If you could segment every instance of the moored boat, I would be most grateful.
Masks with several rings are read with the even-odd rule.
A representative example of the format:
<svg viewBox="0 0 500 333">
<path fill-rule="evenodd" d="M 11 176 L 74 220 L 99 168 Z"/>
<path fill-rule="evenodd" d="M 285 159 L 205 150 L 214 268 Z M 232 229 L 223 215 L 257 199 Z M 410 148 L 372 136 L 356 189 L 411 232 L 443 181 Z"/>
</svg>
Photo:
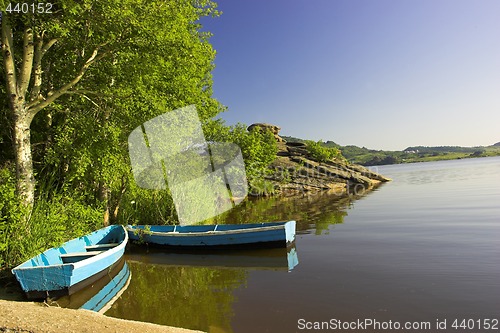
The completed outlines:
<svg viewBox="0 0 500 333">
<path fill-rule="evenodd" d="M 58 247 L 52 248 L 30 259 L 11 270 L 19 282 L 28 299 L 39 299 L 49 297 L 58 297 L 66 295 L 70 295 L 92 283 L 107 274 L 108 269 L 117 263 L 123 255 L 128 239 L 128 234 L 122 225 L 114 225 L 96 231 L 87 235 L 71 240 Z"/>
<path fill-rule="evenodd" d="M 198 248 L 209 247 L 238 247 L 245 246 L 278 247 L 287 246 L 293 243 L 295 239 L 295 235 L 296 221 L 282 222 L 256 223 L 248 224 L 204 225 L 173 226 L 155 225 L 138 225 L 136 226 L 128 225 L 127 229 L 130 239 L 138 242 L 171 247 L 194 247 Z"/>
</svg>

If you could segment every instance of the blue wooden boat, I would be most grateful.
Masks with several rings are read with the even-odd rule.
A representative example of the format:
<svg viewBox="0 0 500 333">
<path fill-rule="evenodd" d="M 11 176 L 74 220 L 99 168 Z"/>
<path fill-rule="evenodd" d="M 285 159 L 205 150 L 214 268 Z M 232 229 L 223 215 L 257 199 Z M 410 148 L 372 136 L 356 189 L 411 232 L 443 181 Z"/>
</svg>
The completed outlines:
<svg viewBox="0 0 500 333">
<path fill-rule="evenodd" d="M 128 225 L 127 229 L 130 239 L 136 241 L 156 245 L 171 247 L 194 247 L 198 248 L 209 247 L 232 247 L 251 246 L 272 247 L 287 246 L 295 241 L 296 221 L 289 221 L 287 222 L 276 222 L 244 224 L 210 225 L 168 226 L 153 225 L 149 226 L 140 225 L 136 226 Z"/>
<path fill-rule="evenodd" d="M 67 242 L 58 247 L 52 248 L 30 259 L 16 267 L 12 271 L 29 299 L 37 299 L 49 297 L 58 297 L 72 294 L 106 275 L 109 268 L 118 262 L 123 255 L 128 239 L 128 235 L 124 227 L 120 225 L 114 225 L 96 231 L 87 235 Z"/>
</svg>

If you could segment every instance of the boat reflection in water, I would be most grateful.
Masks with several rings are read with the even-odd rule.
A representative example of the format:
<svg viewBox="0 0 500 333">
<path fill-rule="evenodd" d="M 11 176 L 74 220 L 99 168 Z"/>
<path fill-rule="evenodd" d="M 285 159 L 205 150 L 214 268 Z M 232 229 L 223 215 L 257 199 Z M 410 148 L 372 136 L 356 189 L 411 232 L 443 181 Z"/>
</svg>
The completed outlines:
<svg viewBox="0 0 500 333">
<path fill-rule="evenodd" d="M 131 273 L 129 267 L 124 259 L 121 260 L 109 269 L 108 274 L 91 285 L 70 296 L 63 297 L 57 300 L 57 304 L 62 307 L 76 309 L 84 309 L 94 311 L 100 313 L 105 313 L 127 288 L 131 280 Z"/>
<path fill-rule="evenodd" d="M 140 246 L 130 246 L 125 256 L 133 276 L 129 287 L 106 313 L 106 316 L 210 332 L 232 332 L 231 323 L 235 315 L 234 309 L 238 301 L 238 294 L 247 288 L 248 283 L 261 278 L 266 279 L 276 276 L 294 275 L 297 270 L 298 258 L 296 249 L 293 243 L 290 248 L 222 250 L 179 250 L 175 252 L 163 248 Z"/>
<path fill-rule="evenodd" d="M 286 248 L 221 251 L 217 250 L 181 250 L 175 251 L 158 248 L 150 248 L 139 246 L 132 246 L 124 258 L 110 268 L 108 274 L 91 285 L 70 296 L 65 296 L 58 299 L 57 304 L 62 307 L 77 309 L 85 309 L 105 314 L 122 295 L 128 287 L 135 285 L 129 265 L 134 265 L 138 279 L 142 280 L 143 270 L 149 271 L 153 267 L 164 267 L 164 269 L 180 267 L 204 268 L 214 270 L 242 270 L 246 271 L 259 270 L 290 271 L 298 265 L 298 258 L 295 244 Z M 167 271 L 160 270 L 163 274 Z"/>
<path fill-rule="evenodd" d="M 171 266 L 185 266 L 223 268 L 240 268 L 260 270 L 286 270 L 290 271 L 296 267 L 299 263 L 295 245 L 294 243 L 286 248 L 232 250 L 230 251 L 201 249 L 182 249 L 174 251 L 154 247 L 150 248 L 137 246 L 132 246 L 130 251 L 125 255 L 126 260 L 130 262 L 139 262 L 145 264 L 149 264 Z"/>
</svg>

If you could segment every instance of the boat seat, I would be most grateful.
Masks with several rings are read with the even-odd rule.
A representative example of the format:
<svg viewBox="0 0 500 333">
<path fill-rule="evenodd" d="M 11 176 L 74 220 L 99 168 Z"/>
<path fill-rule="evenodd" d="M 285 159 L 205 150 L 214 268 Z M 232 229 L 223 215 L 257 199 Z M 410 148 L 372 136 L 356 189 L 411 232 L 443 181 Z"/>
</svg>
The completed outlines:
<svg viewBox="0 0 500 333">
<path fill-rule="evenodd" d="M 105 251 L 91 251 L 87 252 L 76 252 L 65 254 L 61 254 L 60 256 L 63 263 L 71 263 L 78 262 L 78 261 L 86 259 L 104 252 Z"/>
<path fill-rule="evenodd" d="M 106 244 L 98 244 L 89 246 L 85 246 L 85 249 L 88 251 L 99 250 L 103 250 L 113 248 L 120 244 L 118 243 L 108 243 Z"/>
</svg>

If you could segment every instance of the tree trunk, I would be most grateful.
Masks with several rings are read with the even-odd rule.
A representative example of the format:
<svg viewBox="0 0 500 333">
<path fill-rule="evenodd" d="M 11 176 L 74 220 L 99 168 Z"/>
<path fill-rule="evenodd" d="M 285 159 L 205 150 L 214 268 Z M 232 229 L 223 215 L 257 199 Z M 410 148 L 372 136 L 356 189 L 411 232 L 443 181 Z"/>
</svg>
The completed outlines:
<svg viewBox="0 0 500 333">
<path fill-rule="evenodd" d="M 23 204 L 28 207 L 32 207 L 34 203 L 35 183 L 33 168 L 31 147 L 30 140 L 30 126 L 31 120 L 25 116 L 24 117 L 19 114 L 14 114 L 13 135 L 14 133 L 14 146 L 16 165 L 16 174 L 17 180 L 16 185 L 16 189 L 20 199 Z"/>
<path fill-rule="evenodd" d="M 35 113 L 31 112 L 27 109 L 25 96 L 29 85 L 34 54 L 33 36 L 33 32 L 31 28 L 25 28 L 23 36 L 23 47 L 22 60 L 19 65 L 19 69 L 17 72 L 14 57 L 12 35 L 12 30 L 8 22 L 7 18 L 2 19 L 2 47 L 7 93 L 8 93 L 13 122 L 13 143 L 15 155 L 16 167 L 16 187 L 17 193 L 22 203 L 26 206 L 32 208 L 34 201 L 35 182 L 34 179 L 30 137 L 30 125 Z"/>
<path fill-rule="evenodd" d="M 105 205 L 105 210 L 103 218 L 103 223 L 104 227 L 106 227 L 110 225 L 110 209 L 109 196 L 109 192 L 107 188 L 103 183 L 99 184 L 99 198 Z"/>
<path fill-rule="evenodd" d="M 105 57 L 108 53 L 99 53 L 101 46 L 96 47 L 91 55 L 81 67 L 74 78 L 58 89 L 49 91 L 44 98 L 41 94 L 42 80 L 42 60 L 45 53 L 56 43 L 58 39 L 50 39 L 45 45 L 43 33 L 37 35 L 35 44 L 33 29 L 28 26 L 23 30 L 22 58 L 17 64 L 15 60 L 13 36 L 9 15 L 4 15 L 1 19 L 1 42 L 6 89 L 9 98 L 11 114 L 13 121 L 13 141 L 16 159 L 17 192 L 23 204 L 31 208 L 34 202 L 35 190 L 35 182 L 33 170 L 30 136 L 30 123 L 39 111 L 48 106 L 61 96 L 69 92 L 82 78 L 89 67 L 95 62 Z M 33 81 L 30 93 L 29 89 L 33 70 Z"/>
<path fill-rule="evenodd" d="M 118 193 L 118 198 L 117 198 L 115 207 L 113 211 L 112 219 L 111 221 L 113 224 L 117 222 L 119 212 L 121 204 L 122 199 L 127 188 L 124 175 L 123 177 L 122 175 L 121 190 L 119 194 Z"/>
</svg>

